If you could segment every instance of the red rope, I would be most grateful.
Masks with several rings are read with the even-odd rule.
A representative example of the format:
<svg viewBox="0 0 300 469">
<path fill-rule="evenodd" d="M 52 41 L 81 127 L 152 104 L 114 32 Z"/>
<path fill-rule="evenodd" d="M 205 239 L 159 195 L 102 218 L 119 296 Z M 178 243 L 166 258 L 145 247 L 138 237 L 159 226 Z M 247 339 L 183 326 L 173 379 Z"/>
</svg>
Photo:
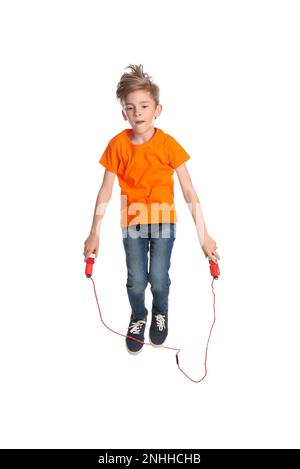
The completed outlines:
<svg viewBox="0 0 300 469">
<path fill-rule="evenodd" d="M 216 320 L 215 307 L 215 295 L 213 285 L 214 279 L 213 277 L 211 285 L 214 299 L 213 302 L 214 317 L 213 322 L 211 326 L 207 342 L 205 354 L 205 362 L 204 360 L 205 373 L 201 379 L 195 380 L 190 377 L 180 368 L 178 355 L 181 351 L 181 349 L 166 346 L 162 345 L 161 347 L 164 348 L 177 351 L 176 356 L 176 362 L 179 369 L 188 379 L 195 383 L 200 383 L 207 375 L 207 358 L 209 341 L 211 336 L 212 330 Z M 99 304 L 97 295 L 94 281 L 92 277 L 90 277 L 92 281 L 99 312 L 101 321 L 106 328 L 112 332 L 120 336 L 125 337 L 129 337 L 131 339 L 146 345 L 153 345 L 147 342 L 143 342 L 136 338 L 117 332 L 106 325 L 103 319 Z"/>
</svg>

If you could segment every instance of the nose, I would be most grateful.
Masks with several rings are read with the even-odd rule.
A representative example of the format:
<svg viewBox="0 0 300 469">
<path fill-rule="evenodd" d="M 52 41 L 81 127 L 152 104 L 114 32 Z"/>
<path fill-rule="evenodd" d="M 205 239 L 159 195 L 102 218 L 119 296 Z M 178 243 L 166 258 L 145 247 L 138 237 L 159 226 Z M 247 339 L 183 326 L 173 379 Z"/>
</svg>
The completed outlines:
<svg viewBox="0 0 300 469">
<path fill-rule="evenodd" d="M 140 110 L 136 110 L 135 113 L 136 116 L 141 115 L 141 111 Z"/>
</svg>

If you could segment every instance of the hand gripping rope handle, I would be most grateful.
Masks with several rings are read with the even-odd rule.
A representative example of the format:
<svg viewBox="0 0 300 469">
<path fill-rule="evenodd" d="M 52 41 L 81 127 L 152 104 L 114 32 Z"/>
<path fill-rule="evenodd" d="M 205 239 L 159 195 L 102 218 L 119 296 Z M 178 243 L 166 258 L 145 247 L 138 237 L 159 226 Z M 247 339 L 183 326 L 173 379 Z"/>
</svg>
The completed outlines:
<svg viewBox="0 0 300 469">
<path fill-rule="evenodd" d="M 213 303 L 214 317 L 213 322 L 211 326 L 208 338 L 206 348 L 204 365 L 205 369 L 205 373 L 201 379 L 195 380 L 190 377 L 180 368 L 178 355 L 181 351 L 181 349 L 166 346 L 162 345 L 161 347 L 164 348 L 177 351 L 176 356 L 176 362 L 179 369 L 188 379 L 195 383 L 200 383 L 207 375 L 207 366 L 206 364 L 207 360 L 208 346 L 214 324 L 216 319 L 215 310 L 215 295 L 213 287 L 213 283 L 215 279 L 218 279 L 220 272 L 218 264 L 212 260 L 209 260 L 210 268 L 210 272 L 213 278 L 211 285 L 214 299 Z M 85 271 L 86 277 L 91 278 L 93 285 L 96 300 L 98 308 L 101 321 L 106 328 L 112 332 L 125 338 L 129 336 L 115 331 L 105 324 L 103 320 L 102 315 L 99 304 L 94 281 L 92 277 L 93 265 L 95 261 L 94 257 L 90 257 L 86 260 L 86 264 Z M 149 343 L 140 341 L 140 340 L 130 336 L 130 340 L 131 339 L 146 345 L 152 345 Z"/>
</svg>

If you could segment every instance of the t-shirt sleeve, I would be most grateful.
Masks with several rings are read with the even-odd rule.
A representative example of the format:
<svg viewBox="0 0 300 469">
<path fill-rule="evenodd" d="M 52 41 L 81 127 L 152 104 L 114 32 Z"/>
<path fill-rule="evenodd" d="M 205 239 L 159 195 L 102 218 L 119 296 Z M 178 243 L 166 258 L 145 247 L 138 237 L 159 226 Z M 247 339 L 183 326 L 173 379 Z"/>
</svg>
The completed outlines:
<svg viewBox="0 0 300 469">
<path fill-rule="evenodd" d="M 107 170 L 116 174 L 117 174 L 119 165 L 119 158 L 116 152 L 112 147 L 113 146 L 109 143 L 103 153 L 100 159 L 99 158 L 99 163 L 103 165 Z"/>
<path fill-rule="evenodd" d="M 168 153 L 170 165 L 173 169 L 175 169 L 189 159 L 191 159 L 189 155 L 181 145 L 173 138 L 172 138 L 170 143 L 168 147 Z"/>
</svg>

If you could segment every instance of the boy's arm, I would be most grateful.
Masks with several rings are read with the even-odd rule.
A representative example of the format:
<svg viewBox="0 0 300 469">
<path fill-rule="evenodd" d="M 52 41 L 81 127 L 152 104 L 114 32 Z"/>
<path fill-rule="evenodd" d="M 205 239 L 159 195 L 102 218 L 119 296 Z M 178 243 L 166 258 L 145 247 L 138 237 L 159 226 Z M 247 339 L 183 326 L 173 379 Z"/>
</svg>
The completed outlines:
<svg viewBox="0 0 300 469">
<path fill-rule="evenodd" d="M 206 255 L 210 257 L 214 256 L 218 259 L 221 259 L 216 251 L 216 244 L 214 240 L 208 234 L 202 211 L 200 201 L 195 190 L 193 186 L 192 181 L 185 163 L 184 163 L 175 169 L 179 180 L 184 198 L 188 205 L 195 223 L 200 243 L 202 248 Z"/>
<path fill-rule="evenodd" d="M 105 170 L 101 187 L 98 194 L 95 206 L 94 214 L 91 228 L 90 233 L 91 234 L 99 236 L 100 228 L 106 209 L 108 203 L 111 197 L 112 193 L 113 186 L 116 174 L 109 171 Z"/>
</svg>

